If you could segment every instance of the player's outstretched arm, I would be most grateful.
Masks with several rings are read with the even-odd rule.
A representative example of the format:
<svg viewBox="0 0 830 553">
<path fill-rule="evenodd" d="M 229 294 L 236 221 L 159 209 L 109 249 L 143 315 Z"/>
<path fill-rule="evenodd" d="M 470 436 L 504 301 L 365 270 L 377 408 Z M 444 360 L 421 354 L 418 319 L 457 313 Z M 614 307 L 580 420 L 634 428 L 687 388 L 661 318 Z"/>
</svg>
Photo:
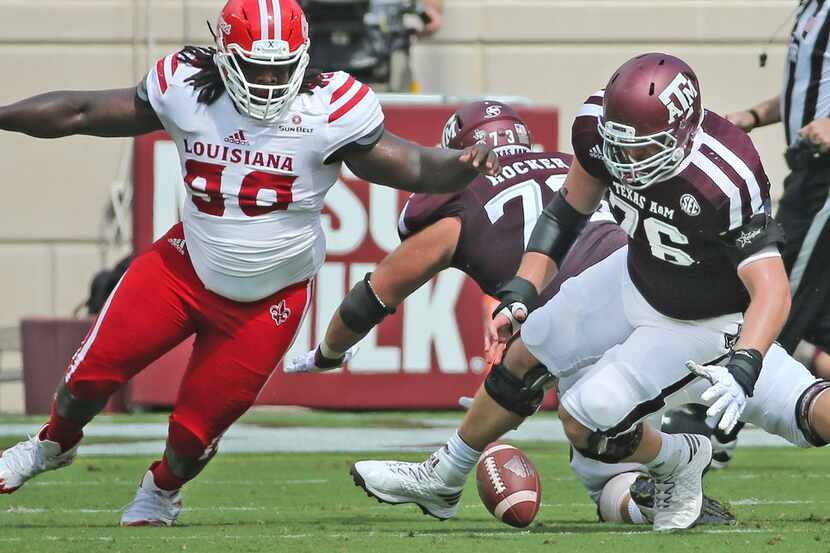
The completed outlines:
<svg viewBox="0 0 830 553">
<path fill-rule="evenodd" d="M 72 135 L 88 135 L 106 137 L 121 137 L 134 136 L 161 129 L 162 125 L 152 108 L 138 99 L 136 95 L 136 87 L 98 91 L 55 91 L 31 97 L 7 106 L 0 106 L 0 129 L 21 133 L 40 138 L 57 138 Z"/>
<path fill-rule="evenodd" d="M 487 145 L 479 144 L 460 151 L 440 148 L 425 147 L 405 140 L 385 130 L 380 140 L 369 150 L 350 153 L 344 157 L 344 161 L 356 175 L 368 181 L 412 192 L 433 193 L 447 193 L 462 190 L 479 174 L 494 176 L 499 172 L 498 158 Z"/>
<path fill-rule="evenodd" d="M 407 297 L 432 277 L 450 265 L 461 230 L 461 223 L 456 217 L 447 217 L 436 222 L 410 237 L 384 259 L 370 275 L 354 287 L 336 310 L 329 323 L 325 337 L 316 349 L 286 363 L 285 372 L 315 372 L 339 367 L 347 361 L 344 357 L 353 352 L 353 347 L 388 314 L 392 313 Z"/>
</svg>

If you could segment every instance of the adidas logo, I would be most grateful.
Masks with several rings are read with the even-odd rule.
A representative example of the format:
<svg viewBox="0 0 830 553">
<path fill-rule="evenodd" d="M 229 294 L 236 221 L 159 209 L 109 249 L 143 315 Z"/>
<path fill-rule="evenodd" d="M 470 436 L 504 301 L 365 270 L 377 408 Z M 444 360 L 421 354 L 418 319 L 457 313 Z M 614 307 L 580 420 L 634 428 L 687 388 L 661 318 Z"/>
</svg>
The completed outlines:
<svg viewBox="0 0 830 553">
<path fill-rule="evenodd" d="M 224 142 L 239 145 L 248 145 L 250 144 L 246 138 L 243 130 L 239 130 L 226 138 L 224 138 Z"/>
<path fill-rule="evenodd" d="M 169 238 L 168 243 L 172 246 L 182 255 L 184 255 L 185 251 L 186 244 L 185 239 L 173 238 Z"/>
<path fill-rule="evenodd" d="M 602 159 L 603 157 L 602 150 L 599 145 L 595 145 L 590 149 L 589 154 L 590 158 L 598 159 Z"/>
</svg>

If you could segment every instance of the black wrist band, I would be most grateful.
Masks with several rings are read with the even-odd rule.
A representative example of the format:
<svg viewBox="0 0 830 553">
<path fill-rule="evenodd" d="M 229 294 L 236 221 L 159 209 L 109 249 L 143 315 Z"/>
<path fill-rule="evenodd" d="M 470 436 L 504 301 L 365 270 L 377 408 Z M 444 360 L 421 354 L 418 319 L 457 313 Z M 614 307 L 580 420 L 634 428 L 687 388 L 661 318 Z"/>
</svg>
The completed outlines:
<svg viewBox="0 0 830 553">
<path fill-rule="evenodd" d="M 331 359 L 324 356 L 321 351 L 319 345 L 315 351 L 315 365 L 320 368 L 324 369 L 329 368 L 339 367 L 342 363 L 345 356 L 341 356 L 340 358 L 336 359 Z"/>
<path fill-rule="evenodd" d="M 761 120 L 760 116 L 754 108 L 749 110 L 748 111 L 753 118 L 753 128 L 757 127 L 761 125 Z"/>
<path fill-rule="evenodd" d="M 755 385 L 760 375 L 763 362 L 763 356 L 758 350 L 752 349 L 740 349 L 734 351 L 726 367 L 743 390 L 747 397 L 752 397 Z"/>
</svg>

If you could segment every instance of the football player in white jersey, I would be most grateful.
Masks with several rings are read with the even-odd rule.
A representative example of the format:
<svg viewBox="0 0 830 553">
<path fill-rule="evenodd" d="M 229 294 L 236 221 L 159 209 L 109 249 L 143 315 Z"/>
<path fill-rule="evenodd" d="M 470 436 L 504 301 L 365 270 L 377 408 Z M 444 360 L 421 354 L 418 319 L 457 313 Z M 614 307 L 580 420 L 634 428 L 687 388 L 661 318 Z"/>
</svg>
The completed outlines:
<svg viewBox="0 0 830 553">
<path fill-rule="evenodd" d="M 382 110 L 372 90 L 345 73 L 322 73 L 308 69 L 308 25 L 297 0 L 228 0 L 218 20 L 215 49 L 190 47 L 160 59 L 137 87 L 95 92 L 50 92 L 0 108 L 0 129 L 46 138 L 72 135 L 133 136 L 165 128 L 178 148 L 187 197 L 182 221 L 136 259 L 107 301 L 60 383 L 49 420 L 36 436 L 9 449 L 0 456 L 0 493 L 12 493 L 34 475 L 71 464 L 87 423 L 104 407 L 110 395 L 139 371 L 193 333 L 197 335 L 169 426 L 167 446 L 162 459 L 152 464 L 139 485 L 137 494 L 122 516 L 121 525 L 172 525 L 181 511 L 181 486 L 200 472 L 215 453 L 220 436 L 253 402 L 290 345 L 310 300 L 313 277 L 324 261 L 325 241 L 320 219 L 324 196 L 334 183 L 343 163 L 365 180 L 415 192 L 448 192 L 462 189 L 479 173 L 496 174 L 499 162 L 487 146 L 477 145 L 461 152 L 418 146 L 384 131 Z M 362 299 L 370 303 L 375 297 L 367 285 Z"/>
</svg>

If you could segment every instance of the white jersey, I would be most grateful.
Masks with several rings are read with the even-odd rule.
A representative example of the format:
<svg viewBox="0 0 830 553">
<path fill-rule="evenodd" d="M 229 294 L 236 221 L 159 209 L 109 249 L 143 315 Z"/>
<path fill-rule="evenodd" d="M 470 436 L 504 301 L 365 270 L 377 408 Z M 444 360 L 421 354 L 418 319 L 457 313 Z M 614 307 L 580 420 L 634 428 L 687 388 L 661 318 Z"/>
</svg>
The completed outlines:
<svg viewBox="0 0 830 553">
<path fill-rule="evenodd" d="M 367 136 L 382 125 L 384 116 L 373 90 L 342 71 L 323 75 L 323 85 L 296 97 L 284 120 L 277 123 L 263 123 L 238 113 L 227 93 L 209 106 L 197 102 L 197 91 L 185 80 L 199 70 L 178 60 L 175 53 L 160 60 L 146 77 L 147 96 L 151 105 L 178 148 L 187 197 L 182 216 L 187 247 L 195 271 L 207 289 L 232 300 L 246 302 L 257 301 L 292 284 L 315 276 L 325 258 L 325 237 L 319 220 L 325 194 L 336 182 L 341 162 L 324 163 L 339 148 Z"/>
</svg>

